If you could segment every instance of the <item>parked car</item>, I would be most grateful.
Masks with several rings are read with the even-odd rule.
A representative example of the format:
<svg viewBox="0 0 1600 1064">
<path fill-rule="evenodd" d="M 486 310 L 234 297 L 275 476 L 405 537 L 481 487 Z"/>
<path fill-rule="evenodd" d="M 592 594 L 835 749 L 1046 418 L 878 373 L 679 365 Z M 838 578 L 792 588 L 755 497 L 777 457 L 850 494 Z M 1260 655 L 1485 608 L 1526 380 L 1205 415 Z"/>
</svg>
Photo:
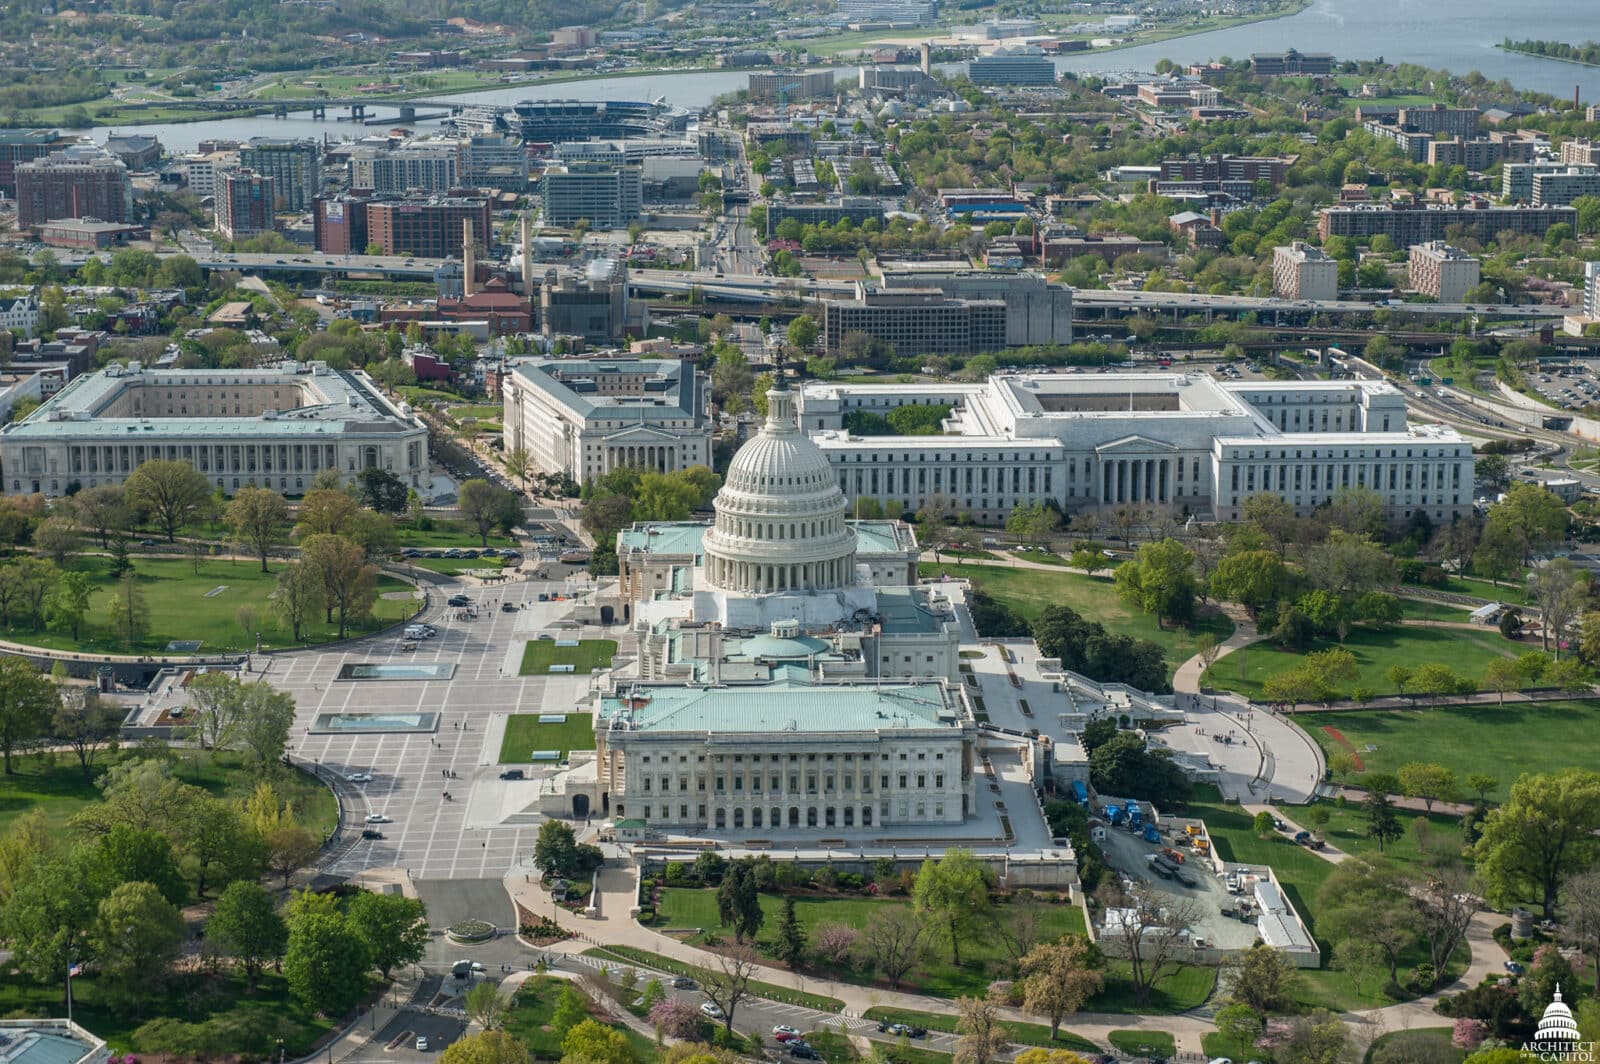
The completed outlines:
<svg viewBox="0 0 1600 1064">
<path fill-rule="evenodd" d="M 1524 966 L 1518 961 L 1508 959 L 1504 963 L 1504 967 L 1507 972 L 1515 976 L 1520 976 L 1524 971 Z"/>
<path fill-rule="evenodd" d="M 522 780 L 526 778 L 524 770 L 520 769 L 508 769 L 501 772 L 498 777 L 502 780 Z"/>
<path fill-rule="evenodd" d="M 692 989 L 696 987 L 695 981 L 689 977 L 680 975 L 673 978 L 671 982 L 672 987 L 680 989 Z"/>
<path fill-rule="evenodd" d="M 469 596 L 462 594 L 452 595 L 447 601 L 447 605 L 451 607 L 463 607 L 471 604 L 471 600 Z"/>
<path fill-rule="evenodd" d="M 815 1050 L 806 1045 L 789 1043 L 786 1048 L 792 1057 L 796 1059 L 807 1060 L 819 1060 L 820 1056 Z"/>
<path fill-rule="evenodd" d="M 357 783 L 368 783 L 372 782 L 373 778 L 371 774 L 366 772 L 357 772 L 346 777 L 350 782 Z"/>
<path fill-rule="evenodd" d="M 700 1006 L 700 1010 L 703 1014 L 712 1019 L 722 1019 L 724 1015 L 723 1010 L 715 1003 L 711 1001 L 705 1001 Z"/>
<path fill-rule="evenodd" d="M 374 813 L 368 815 L 365 819 L 365 823 L 370 824 L 385 824 L 393 822 L 391 817 L 383 814 Z"/>
<path fill-rule="evenodd" d="M 415 1042 L 415 1049 L 420 1052 L 426 1052 L 429 1048 L 429 1041 L 426 1035 L 417 1035 Z"/>
<path fill-rule="evenodd" d="M 779 1024 L 772 1028 L 772 1033 L 775 1038 L 780 1041 L 786 1041 L 795 1039 L 800 1037 L 800 1032 L 792 1026 Z"/>
<path fill-rule="evenodd" d="M 502 603 L 500 608 L 502 612 L 516 612 L 519 608 L 517 604 L 508 601 Z"/>
<path fill-rule="evenodd" d="M 146 548 L 152 548 L 156 546 L 155 540 L 146 538 L 140 541 L 139 546 Z"/>
<path fill-rule="evenodd" d="M 382 840 L 386 837 L 383 832 L 372 829 L 364 829 L 361 834 L 362 840 Z"/>
</svg>

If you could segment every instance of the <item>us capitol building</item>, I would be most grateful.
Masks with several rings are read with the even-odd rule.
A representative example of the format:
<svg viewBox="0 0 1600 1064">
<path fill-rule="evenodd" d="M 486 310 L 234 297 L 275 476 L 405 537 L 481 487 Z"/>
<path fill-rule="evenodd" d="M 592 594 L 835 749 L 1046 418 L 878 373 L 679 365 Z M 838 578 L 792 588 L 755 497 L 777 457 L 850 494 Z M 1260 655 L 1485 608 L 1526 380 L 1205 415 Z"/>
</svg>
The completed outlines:
<svg viewBox="0 0 1600 1064">
<path fill-rule="evenodd" d="M 642 524 L 619 536 L 618 608 L 639 636 L 638 659 L 594 699 L 597 785 L 614 815 L 675 832 L 843 829 L 891 830 L 898 826 L 962 824 L 975 807 L 976 728 L 957 676 L 959 629 L 951 604 L 935 589 L 915 586 L 916 540 L 903 523 L 847 521 L 848 505 L 823 452 L 797 427 L 793 394 L 782 383 L 769 392 L 765 428 L 736 452 L 714 504 L 715 523 Z"/>
</svg>

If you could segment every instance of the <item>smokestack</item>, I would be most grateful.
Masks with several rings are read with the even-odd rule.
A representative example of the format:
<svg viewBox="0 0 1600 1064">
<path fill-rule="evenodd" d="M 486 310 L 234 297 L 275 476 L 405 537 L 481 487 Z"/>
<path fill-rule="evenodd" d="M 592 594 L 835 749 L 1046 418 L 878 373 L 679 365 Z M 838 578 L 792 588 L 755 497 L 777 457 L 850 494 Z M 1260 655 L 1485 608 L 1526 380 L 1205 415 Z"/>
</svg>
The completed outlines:
<svg viewBox="0 0 1600 1064">
<path fill-rule="evenodd" d="M 474 234 L 471 219 L 463 219 L 463 244 L 462 248 L 463 266 L 463 297 L 474 295 L 475 285 L 475 273 L 476 267 Z"/>
<path fill-rule="evenodd" d="M 533 299 L 535 289 L 533 269 L 531 258 L 531 211 L 525 211 L 521 219 L 520 238 L 521 242 L 523 295 L 529 300 Z"/>
<path fill-rule="evenodd" d="M 921 72 L 925 75 L 931 75 L 931 43 L 924 41 L 920 47 L 920 66 Z"/>
<path fill-rule="evenodd" d="M 1573 97 L 1573 110 L 1575 111 L 1580 109 L 1580 85 L 1576 84 L 1575 83 Z"/>
</svg>

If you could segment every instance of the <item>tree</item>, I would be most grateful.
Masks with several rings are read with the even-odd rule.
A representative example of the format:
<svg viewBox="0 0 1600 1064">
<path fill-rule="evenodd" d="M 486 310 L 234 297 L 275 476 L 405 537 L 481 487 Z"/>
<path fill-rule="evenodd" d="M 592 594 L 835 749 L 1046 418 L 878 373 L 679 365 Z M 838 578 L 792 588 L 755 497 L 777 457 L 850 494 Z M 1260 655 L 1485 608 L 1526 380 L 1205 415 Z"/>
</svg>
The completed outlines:
<svg viewBox="0 0 1600 1064">
<path fill-rule="evenodd" d="M 130 570 L 123 573 L 119 582 L 117 592 L 110 601 L 108 612 L 110 625 L 126 647 L 131 648 L 143 639 L 149 627 L 149 612 L 142 591 L 138 586 L 136 575 Z"/>
<path fill-rule="evenodd" d="M 1385 672 L 1386 679 L 1395 686 L 1397 694 L 1403 696 L 1406 688 L 1415 675 L 1415 671 L 1411 666 L 1397 663 L 1388 667 Z"/>
<path fill-rule="evenodd" d="M 776 955 L 792 967 L 797 965 L 804 956 L 806 944 L 806 933 L 796 914 L 794 896 L 786 896 L 778 928 L 775 949 Z"/>
<path fill-rule="evenodd" d="M 195 735 L 202 749 L 219 750 L 231 744 L 242 706 L 240 695 L 241 682 L 234 674 L 222 672 L 207 672 L 193 678 L 189 685 L 190 710 L 188 715 Z"/>
<path fill-rule="evenodd" d="M 289 564 L 279 571 L 271 601 L 272 610 L 291 627 L 293 640 L 299 641 L 305 624 L 322 606 L 322 580 L 312 567 L 301 561 Z"/>
<path fill-rule="evenodd" d="M 248 486 L 239 490 L 224 512 L 224 520 L 239 541 L 249 547 L 259 560 L 262 574 L 268 572 L 267 562 L 272 545 L 280 541 L 289 524 L 288 506 L 282 495 L 269 489 Z"/>
<path fill-rule="evenodd" d="M 1511 469 L 1509 460 L 1505 455 L 1491 454 L 1476 459 L 1474 466 L 1475 479 L 1490 495 L 1496 495 L 1505 491 L 1511 482 Z"/>
<path fill-rule="evenodd" d="M 59 575 L 49 593 L 48 609 L 52 622 L 68 631 L 73 639 L 77 640 L 88 611 L 90 598 L 94 589 L 88 574 L 80 571 L 67 571 Z"/>
<path fill-rule="evenodd" d="M 315 535 L 307 539 L 302 549 L 302 563 L 316 573 L 321 586 L 323 606 L 332 622 L 335 611 L 338 618 L 337 635 L 342 639 L 347 633 L 349 623 L 354 619 L 366 616 L 376 598 L 376 568 L 368 563 L 364 551 L 348 538 L 336 535 Z"/>
<path fill-rule="evenodd" d="M 1161 806 L 1181 805 L 1192 793 L 1192 784 L 1173 760 L 1169 751 L 1161 748 L 1150 748 L 1140 734 L 1130 731 L 1118 731 L 1090 752 L 1090 781 L 1097 791 L 1146 800 Z"/>
<path fill-rule="evenodd" d="M 1532 591 L 1541 611 L 1541 640 L 1543 649 L 1549 650 L 1551 635 L 1555 637 L 1554 658 L 1560 661 L 1564 630 L 1579 611 L 1589 589 L 1589 577 L 1566 558 L 1555 558 L 1537 569 L 1533 576 Z"/>
<path fill-rule="evenodd" d="M 1541 905 L 1545 919 L 1554 919 L 1562 877 L 1590 866 L 1600 857 L 1595 831 L 1600 828 L 1600 773 L 1575 768 L 1553 773 L 1523 775 L 1512 785 L 1508 801 L 1489 812 L 1473 854 L 1489 900 L 1505 906 L 1530 901 Z"/>
<path fill-rule="evenodd" d="M 659 1035 L 677 1039 L 692 1039 L 699 1035 L 705 1015 L 687 998 L 662 997 L 649 1008 L 648 1018 Z"/>
<path fill-rule="evenodd" d="M 569 1030 L 561 1041 L 562 1064 L 637 1064 L 638 1056 L 623 1031 L 603 1025 L 591 1019 L 586 1019 Z"/>
<path fill-rule="evenodd" d="M 1355 596 L 1393 582 L 1393 564 L 1389 555 L 1369 537 L 1334 528 L 1324 541 L 1309 550 L 1306 562 L 1306 572 L 1314 585 L 1337 594 L 1342 598 Z"/>
<path fill-rule="evenodd" d="M 1101 939 L 1101 946 L 1110 955 L 1126 959 L 1137 1003 L 1146 1005 L 1153 987 L 1161 980 L 1186 964 L 1188 928 L 1201 918 L 1202 912 L 1194 899 L 1158 891 L 1143 881 L 1125 885 L 1120 878 L 1112 877 L 1102 889 L 1101 897 L 1105 910 L 1119 914 L 1114 926 L 1107 928 Z"/>
<path fill-rule="evenodd" d="M 1244 523 L 1278 544 L 1277 552 L 1280 558 L 1284 555 L 1287 544 L 1296 534 L 1299 523 L 1292 506 L 1284 497 L 1276 493 L 1264 491 L 1249 496 L 1242 502 L 1240 514 Z"/>
<path fill-rule="evenodd" d="M 196 892 L 202 898 L 213 881 L 226 884 L 259 876 L 265 861 L 265 850 L 262 840 L 234 804 L 206 794 L 198 797 L 184 819 L 179 842 L 182 856 L 195 880 Z"/>
<path fill-rule="evenodd" d="M 320 850 L 320 844 L 316 836 L 308 829 L 290 821 L 278 826 L 263 835 L 268 870 L 281 877 L 286 890 L 293 873 L 313 860 Z"/>
<path fill-rule="evenodd" d="M 457 508 L 468 523 L 480 536 L 480 545 L 487 546 L 487 534 L 498 525 L 514 524 L 520 515 L 520 506 L 511 492 L 493 485 L 483 479 L 470 479 L 461 484 L 458 494 Z"/>
<path fill-rule="evenodd" d="M 1479 802 L 1486 803 L 1488 794 L 1499 786 L 1500 781 L 1496 777 L 1483 773 L 1473 773 L 1468 775 L 1466 782 L 1467 787 L 1477 794 Z"/>
<path fill-rule="evenodd" d="M 737 942 L 743 943 L 748 937 L 753 941 L 764 920 L 757 887 L 750 863 L 738 860 L 729 867 L 718 887 L 717 900 L 721 926 L 732 927 Z"/>
<path fill-rule="evenodd" d="M 484 1030 L 458 1039 L 446 1047 L 440 1058 L 441 1064 L 531 1064 L 532 1057 L 524 1044 L 508 1032 L 490 1029 Z M 494 984 L 485 982 L 474 987 L 468 992 L 470 1016 L 470 999 L 475 991 L 487 989 L 493 995 L 500 994 Z"/>
<path fill-rule="evenodd" d="M 1408 893 L 1415 907 L 1417 927 L 1428 946 L 1435 987 L 1445 978 L 1450 958 L 1465 941 L 1473 918 L 1480 909 L 1479 895 L 1468 869 L 1458 862 L 1449 861 L 1429 869 L 1426 875 L 1409 884 Z"/>
<path fill-rule="evenodd" d="M 290 993 L 306 1006 L 331 1015 L 341 1014 L 353 1006 L 366 992 L 370 961 L 363 940 L 353 933 L 346 920 L 335 911 L 312 909 L 296 912 L 292 901 L 286 948 L 282 967 Z"/>
<path fill-rule="evenodd" d="M 929 937 L 926 924 L 905 909 L 895 909 L 875 916 L 860 934 L 866 958 L 888 981 L 891 989 L 897 989 L 905 975 L 917 967 L 927 956 Z"/>
<path fill-rule="evenodd" d="M 1400 838 L 1404 832 L 1392 803 L 1382 789 L 1372 788 L 1363 803 L 1367 836 L 1377 841 L 1382 853 L 1387 842 Z"/>
<path fill-rule="evenodd" d="M 131 473 L 125 483 L 126 500 L 150 514 L 164 532 L 169 543 L 174 542 L 177 532 L 203 514 L 211 503 L 211 487 L 206 478 L 187 462 L 172 460 L 145 461 Z"/>
<path fill-rule="evenodd" d="M 103 550 L 110 550 L 110 535 L 112 531 L 128 527 L 130 514 L 122 484 L 105 484 L 87 488 L 62 501 L 74 523 L 97 537 Z"/>
<path fill-rule="evenodd" d="M 953 1057 L 954 1064 L 988 1064 L 1004 1051 L 1008 1043 L 1007 1031 L 1001 1020 L 998 1004 L 990 998 L 973 996 L 958 998 L 956 1002 L 958 1039 Z"/>
<path fill-rule="evenodd" d="M 1299 972 L 1282 952 L 1259 942 L 1236 957 L 1232 966 L 1233 982 L 1231 988 L 1231 1001 L 1245 1005 L 1259 1013 L 1281 1012 L 1292 1008 L 1299 980 Z"/>
<path fill-rule="evenodd" d="M 1069 934 L 1054 943 L 1035 946 L 1021 959 L 1022 1005 L 1027 1010 L 1047 1017 L 1050 1023 L 1051 1039 L 1055 1039 L 1062 1022 L 1102 989 L 1104 959 L 1099 950 L 1084 936 Z"/>
<path fill-rule="evenodd" d="M 502 464 L 507 474 L 516 482 L 526 488 L 528 479 L 536 469 L 534 461 L 530 453 L 524 448 L 516 448 L 503 455 Z"/>
<path fill-rule="evenodd" d="M 90 936 L 97 922 L 97 909 L 104 887 L 94 868 L 93 852 L 85 846 L 66 853 L 34 850 L 26 856 L 26 863 L 12 871 L 12 891 L 5 905 L 0 906 L 0 927 L 11 951 L 11 962 L 41 985 L 58 984 L 64 979 L 67 965 L 91 953 Z M 75 884 L 77 889 L 62 889 L 62 884 Z"/>
<path fill-rule="evenodd" d="M 541 825 L 536 838 L 533 855 L 535 865 L 547 878 L 571 872 L 576 864 L 577 846 L 575 833 L 571 827 L 563 821 L 551 819 Z"/>
<path fill-rule="evenodd" d="M 1490 689 L 1498 692 L 1500 705 L 1504 705 L 1506 692 L 1521 689 L 1522 673 L 1515 659 L 1503 657 L 1495 657 L 1484 667 L 1483 684 Z"/>
<path fill-rule="evenodd" d="M 1279 557 L 1270 551 L 1246 551 L 1226 556 L 1217 563 L 1209 582 L 1209 590 L 1216 598 L 1240 603 L 1255 613 L 1280 598 L 1288 582 L 1288 571 Z"/>
<path fill-rule="evenodd" d="M 99 903 L 97 919 L 90 939 L 101 968 L 101 982 L 123 1006 L 132 1006 L 147 999 L 153 989 L 162 983 L 185 937 L 183 920 L 178 910 L 153 884 L 146 882 L 123 882 Z"/>
<path fill-rule="evenodd" d="M 175 860 L 172 844 L 168 837 L 155 830 L 136 828 L 127 824 L 120 824 L 96 841 L 93 856 L 95 873 L 106 883 L 145 882 L 158 889 L 167 900 L 175 905 L 181 905 L 187 900 L 189 889 Z"/>
<path fill-rule="evenodd" d="M 14 775 L 13 757 L 18 748 L 32 742 L 43 735 L 49 727 L 60 703 L 56 688 L 28 659 L 20 657 L 6 657 L 0 660 L 0 757 L 3 761 L 5 776 Z"/>
<path fill-rule="evenodd" d="M 1165 619 L 1187 620 L 1194 613 L 1195 579 L 1192 571 L 1195 556 L 1189 549 L 1174 539 L 1163 540 L 1141 544 L 1134 559 L 1123 564 L 1116 571 L 1115 582 L 1121 596 L 1145 612 L 1154 614 L 1158 625 Z"/>
<path fill-rule="evenodd" d="M 58 566 L 63 566 L 71 555 L 78 549 L 79 539 L 77 531 L 64 517 L 50 517 L 41 522 L 35 529 L 33 535 L 33 545 L 43 555 L 47 557 Z"/>
<path fill-rule="evenodd" d="M 740 943 L 731 949 L 717 954 L 711 967 L 701 970 L 699 980 L 706 998 L 720 1008 L 725 1029 L 731 1034 L 735 1012 L 742 1001 L 749 997 L 750 982 L 760 967 L 754 949 Z"/>
<path fill-rule="evenodd" d="M 230 884 L 218 898 L 214 912 L 205 926 L 208 941 L 235 958 L 243 966 L 249 987 L 254 988 L 265 965 L 281 959 L 287 944 L 287 927 L 277 912 L 270 896 L 259 884 L 241 880 Z"/>
<path fill-rule="evenodd" d="M 269 686 L 262 681 L 242 685 L 239 692 L 239 710 L 237 722 L 237 743 L 250 754 L 258 769 L 263 769 L 283 756 L 295 715 L 295 703 L 292 696 Z"/>
<path fill-rule="evenodd" d="M 347 532 L 360 511 L 359 503 L 350 494 L 338 488 L 336 473 L 333 487 L 314 487 L 301 500 L 294 529 L 295 536 L 304 540 L 319 535 L 340 535 Z"/>
<path fill-rule="evenodd" d="M 1564 915 L 1560 929 L 1562 941 L 1580 951 L 1591 962 L 1593 977 L 1593 990 L 1600 994 L 1600 869 L 1590 869 L 1564 877 L 1560 893 L 1564 900 Z"/>
<path fill-rule="evenodd" d="M 1252 822 L 1253 829 L 1259 838 L 1270 838 L 1275 829 L 1275 818 L 1271 812 L 1263 810 L 1255 815 Z"/>
<path fill-rule="evenodd" d="M 80 768 L 86 780 L 92 778 L 93 765 L 99 753 L 113 743 L 120 732 L 124 713 L 113 704 L 101 700 L 96 689 L 84 687 L 61 688 L 50 729 L 53 738 L 70 747 L 80 762 Z M 0 707 L 0 720 L 4 719 L 5 709 Z"/>
<path fill-rule="evenodd" d="M 989 871 L 967 850 L 952 847 L 937 861 L 925 861 L 916 878 L 912 893 L 914 909 L 938 925 L 940 931 L 950 942 L 953 963 L 960 966 L 960 941 L 973 927 L 977 917 L 989 908 Z"/>
<path fill-rule="evenodd" d="M 562 988 L 557 997 L 555 1008 L 552 1015 L 551 1026 L 556 1033 L 564 1037 L 566 1033 L 586 1019 L 588 1015 L 588 1002 L 581 992 L 568 984 Z"/>
<path fill-rule="evenodd" d="M 799 352 L 810 351 L 816 344 L 819 334 L 819 327 L 815 318 L 809 315 L 799 315 L 790 322 L 786 332 L 786 339 L 790 347 Z"/>
<path fill-rule="evenodd" d="M 401 478 L 389 470 L 374 466 L 363 470 L 355 477 L 361 502 L 376 513 L 394 515 L 403 513 L 406 509 L 409 489 Z"/>
<path fill-rule="evenodd" d="M 1508 487 L 1504 496 L 1488 510 L 1485 537 L 1502 532 L 1517 547 L 1522 565 L 1528 565 L 1535 554 L 1543 552 L 1565 535 L 1569 521 L 1566 507 L 1557 496 L 1537 485 L 1525 482 L 1515 482 Z"/>
<path fill-rule="evenodd" d="M 1404 796 L 1422 799 L 1429 814 L 1434 801 L 1450 801 L 1456 793 L 1456 778 L 1454 772 L 1441 764 L 1413 761 L 1402 765 L 1397 771 L 1400 791 Z"/>
<path fill-rule="evenodd" d="M 351 899 L 346 908 L 346 918 L 352 932 L 362 943 L 371 964 L 377 967 L 386 981 L 394 968 L 420 962 L 430 939 L 425 908 L 420 900 L 399 895 L 364 892 Z"/>
</svg>

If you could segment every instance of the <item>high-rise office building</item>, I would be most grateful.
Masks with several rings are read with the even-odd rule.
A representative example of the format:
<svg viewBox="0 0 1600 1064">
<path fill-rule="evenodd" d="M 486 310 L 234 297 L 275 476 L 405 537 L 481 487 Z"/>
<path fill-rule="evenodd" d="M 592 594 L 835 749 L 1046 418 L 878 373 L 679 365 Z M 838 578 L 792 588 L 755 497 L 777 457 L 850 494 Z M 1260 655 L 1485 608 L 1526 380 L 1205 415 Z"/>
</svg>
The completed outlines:
<svg viewBox="0 0 1600 1064">
<path fill-rule="evenodd" d="M 386 255 L 411 254 L 421 258 L 447 258 L 462 254 L 463 223 L 471 221 L 476 245 L 487 248 L 492 234 L 488 200 L 473 197 L 433 196 L 423 199 L 374 199 L 366 203 L 367 243 L 378 245 Z"/>
<path fill-rule="evenodd" d="M 626 165 L 618 167 L 599 164 L 575 164 L 564 166 L 553 166 L 546 170 L 541 180 L 541 194 L 543 202 L 543 220 L 552 225 L 569 226 L 585 219 L 592 227 L 608 229 L 620 228 L 639 218 L 642 212 L 642 175 L 639 167 Z"/>
<path fill-rule="evenodd" d="M 1048 86 L 1056 84 L 1058 74 L 1053 60 L 1046 56 L 1037 54 L 1011 54 L 999 52 L 992 55 L 975 58 L 968 63 L 967 70 L 969 79 L 976 85 L 1005 85 Z"/>
</svg>

